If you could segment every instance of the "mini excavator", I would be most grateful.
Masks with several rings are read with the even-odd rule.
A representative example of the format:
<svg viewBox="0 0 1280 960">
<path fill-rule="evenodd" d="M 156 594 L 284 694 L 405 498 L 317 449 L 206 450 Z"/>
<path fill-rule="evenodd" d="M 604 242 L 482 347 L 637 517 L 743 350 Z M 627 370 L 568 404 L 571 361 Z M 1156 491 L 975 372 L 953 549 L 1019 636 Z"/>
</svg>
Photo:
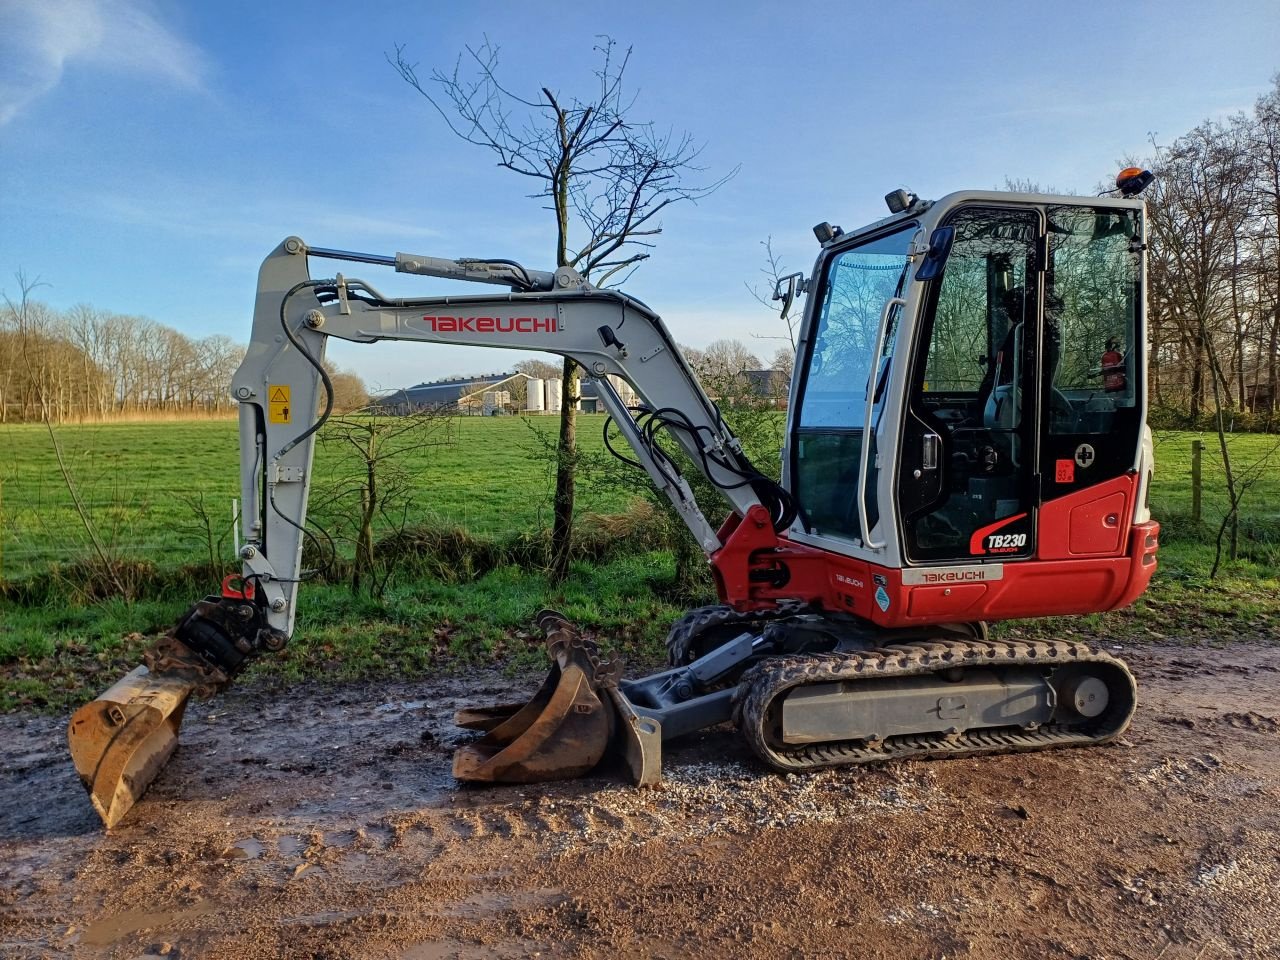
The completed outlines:
<svg viewBox="0 0 1280 960">
<path fill-rule="evenodd" d="M 1109 611 L 1142 595 L 1156 567 L 1159 527 L 1148 512 L 1154 450 L 1146 423 L 1145 230 L 1142 191 L 1152 174 L 1131 167 L 1110 194 L 1089 198 L 1013 192 L 956 192 L 931 203 L 900 189 L 886 196 L 890 216 L 852 232 L 824 222 L 813 229 L 821 248 L 811 277 L 785 276 L 773 292 L 785 310 L 806 295 L 779 482 L 755 468 L 656 312 L 619 290 L 597 288 L 569 267 L 541 273 L 511 261 L 376 255 L 315 247 L 291 236 L 269 254 L 259 273 L 251 344 L 230 388 L 240 407 L 242 571 L 188 610 L 134 671 L 73 715 L 68 730 L 72 760 L 107 827 L 124 818 L 173 752 L 187 698 L 215 694 L 256 657 L 283 649 L 293 632 L 307 522 L 315 434 L 332 410 L 333 388 L 322 364 L 327 339 L 415 341 L 528 349 L 572 358 L 590 378 L 633 460 L 666 495 L 708 557 L 720 603 L 690 611 L 669 630 L 669 669 L 630 680 L 554 610 L 537 614 L 553 667 L 530 702 L 462 711 L 457 722 L 481 734 L 456 752 L 452 772 L 461 781 L 528 783 L 583 775 L 614 752 L 639 784 L 658 781 L 664 742 L 730 721 L 767 767 L 792 772 L 913 757 L 948 757 L 1104 743 L 1125 730 L 1136 707 L 1135 681 L 1122 661 L 1075 641 L 1001 640 L 988 634 L 990 621 Z M 311 278 L 313 261 L 343 261 L 509 288 L 501 294 L 398 299 L 350 277 Z M 678 466 L 700 470 L 732 508 L 718 528 L 707 521 Z M 638 399 L 625 403 L 613 377 L 627 382 Z"/>
</svg>

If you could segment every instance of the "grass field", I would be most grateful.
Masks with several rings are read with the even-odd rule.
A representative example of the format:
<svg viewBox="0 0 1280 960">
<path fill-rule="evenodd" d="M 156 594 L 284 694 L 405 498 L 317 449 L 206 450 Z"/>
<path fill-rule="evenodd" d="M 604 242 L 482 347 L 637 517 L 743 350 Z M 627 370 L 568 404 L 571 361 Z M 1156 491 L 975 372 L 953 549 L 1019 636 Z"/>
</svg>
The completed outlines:
<svg viewBox="0 0 1280 960">
<path fill-rule="evenodd" d="M 397 580 L 381 600 L 353 596 L 340 584 L 311 584 L 301 595 L 297 637 L 284 655 L 254 668 L 285 677 L 345 677 L 419 673 L 453 657 L 518 658 L 538 655 L 529 620 L 538 606 L 554 605 L 635 657 L 652 660 L 669 621 L 680 613 L 688 598 L 672 598 L 673 558 L 661 550 L 624 551 L 600 563 L 581 561 L 569 583 L 556 588 L 534 567 L 501 567 L 464 583 L 422 576 Z M 1190 519 L 1191 432 L 1157 435 L 1157 474 L 1151 494 L 1152 513 L 1166 525 L 1155 588 L 1131 611 L 1039 624 L 1017 624 L 1004 628 L 1034 632 L 1072 630 L 1093 637 L 1239 632 L 1274 635 L 1280 628 L 1280 458 L 1260 472 L 1243 505 L 1242 559 L 1209 582 L 1213 540 L 1225 502 L 1216 437 L 1204 436 L 1204 521 L 1197 527 Z M 225 535 L 238 485 L 236 426 L 233 420 L 69 426 L 56 430 L 67 468 L 99 535 L 117 555 L 149 560 L 163 571 L 208 559 L 192 503 L 200 496 Z M 142 593 L 141 599 L 79 602 L 72 596 L 34 603 L 0 599 L 0 709 L 20 704 L 63 705 L 134 661 L 140 649 L 210 583 Z M 460 418 L 452 422 L 450 443 L 428 449 L 412 466 L 421 483 L 411 511 L 411 520 L 460 526 L 481 537 L 498 539 L 547 526 L 551 477 L 533 430 L 555 431 L 555 417 L 529 419 Z M 89 541 L 56 461 L 48 433 L 42 426 L 0 425 L 0 579 L 18 583 L 89 556 Z M 1241 434 L 1229 441 L 1238 468 L 1262 460 L 1278 443 L 1275 437 Z M 626 496 L 585 483 L 579 490 L 579 510 L 607 513 L 626 509 Z M 582 416 L 578 433 L 585 453 L 599 453 L 602 416 Z M 317 456 L 317 485 L 331 475 L 331 461 Z M 229 535 L 218 556 L 235 569 Z"/>
<path fill-rule="evenodd" d="M 224 529 L 230 526 L 232 498 L 239 496 L 238 429 L 234 420 L 139 423 L 57 427 L 56 434 L 78 493 L 102 536 L 126 554 L 169 566 L 200 559 L 201 539 L 196 533 L 192 498 L 201 496 Z M 421 490 L 414 498 L 412 517 L 460 525 L 477 534 L 494 535 L 548 523 L 550 481 L 545 463 L 532 458 L 539 445 L 533 430 L 555 436 L 556 417 L 506 418 L 459 417 L 449 421 L 450 443 L 429 447 L 403 464 L 421 477 Z M 91 545 L 61 475 L 48 432 L 43 425 L 3 425 L 0 430 L 0 578 L 14 580 L 87 555 Z M 581 450 L 599 454 L 604 416 L 582 415 L 579 430 Z M 582 488 L 578 493 L 583 510 L 609 511 L 623 507 L 618 497 Z M 315 486 L 331 481 L 334 457 L 317 450 Z"/>
</svg>

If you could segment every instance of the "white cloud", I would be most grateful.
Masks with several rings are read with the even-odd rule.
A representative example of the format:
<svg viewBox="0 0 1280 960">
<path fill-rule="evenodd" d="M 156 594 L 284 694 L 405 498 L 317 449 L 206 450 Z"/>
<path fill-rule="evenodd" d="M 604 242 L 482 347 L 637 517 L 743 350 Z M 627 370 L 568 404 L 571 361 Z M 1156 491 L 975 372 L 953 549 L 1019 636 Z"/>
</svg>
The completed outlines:
<svg viewBox="0 0 1280 960">
<path fill-rule="evenodd" d="M 57 87 L 68 64 L 77 62 L 130 73 L 162 78 L 190 90 L 201 90 L 209 62 L 202 52 L 161 23 L 148 0 L 0 0 L 0 127 L 7 123 L 33 102 Z"/>
</svg>

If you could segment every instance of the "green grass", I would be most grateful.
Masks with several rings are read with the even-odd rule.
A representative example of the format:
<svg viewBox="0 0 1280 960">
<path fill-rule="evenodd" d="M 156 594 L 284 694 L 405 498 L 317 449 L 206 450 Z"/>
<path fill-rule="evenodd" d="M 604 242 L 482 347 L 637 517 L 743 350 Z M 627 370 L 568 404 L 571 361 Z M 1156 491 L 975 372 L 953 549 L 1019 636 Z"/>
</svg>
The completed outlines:
<svg viewBox="0 0 1280 960">
<path fill-rule="evenodd" d="M 62 426 L 56 431 L 71 477 L 101 537 L 127 556 L 149 559 L 162 568 L 201 560 L 202 545 L 189 499 L 202 496 L 214 519 L 229 529 L 232 497 L 239 497 L 238 424 L 226 420 Z M 420 478 L 420 488 L 413 498 L 411 517 L 458 524 L 477 534 L 495 535 L 549 524 L 550 480 L 545 463 L 530 457 L 538 445 L 531 427 L 554 437 L 558 417 L 462 418 L 450 420 L 453 442 L 428 448 L 401 464 Z M 67 563 L 88 555 L 90 542 L 61 475 L 48 433 L 42 425 L 0 425 L 0 579 L 16 580 L 46 569 L 50 563 Z M 603 416 L 581 415 L 579 422 L 580 449 L 587 453 L 600 453 Z M 587 487 L 579 491 L 579 506 L 586 511 L 611 511 L 626 506 L 616 494 L 601 494 Z M 335 457 L 317 449 L 315 487 L 332 480 Z"/>
<path fill-rule="evenodd" d="M 89 603 L 74 597 L 74 570 L 65 570 L 37 604 L 0 599 L 0 710 L 24 705 L 63 708 L 137 663 L 140 651 L 192 601 L 216 585 L 206 570 L 182 574 L 177 568 L 206 559 L 187 498 L 202 493 L 213 515 L 229 522 L 231 497 L 239 494 L 235 422 L 204 422 L 67 426 L 57 431 L 69 469 L 102 537 L 123 556 L 152 560 L 165 583 L 131 604 L 117 598 Z M 673 598 L 674 565 L 670 554 L 638 542 L 599 562 L 578 562 L 568 583 L 554 587 L 538 568 L 502 566 L 453 583 L 422 575 L 397 579 L 381 600 L 353 596 L 340 584 L 311 584 L 301 592 L 296 637 L 283 655 L 258 662 L 252 672 L 282 681 L 419 675 L 471 660 L 530 663 L 543 656 L 530 617 L 541 606 L 554 606 L 634 662 L 655 663 L 667 625 L 684 609 Z M 1190 518 L 1191 432 L 1157 434 L 1157 471 L 1151 494 L 1152 513 L 1164 524 L 1159 572 L 1149 593 L 1128 611 L 999 626 L 998 630 L 1031 635 L 1066 634 L 1100 641 L 1270 639 L 1280 635 L 1280 462 L 1262 472 L 1245 499 L 1241 559 L 1211 581 L 1212 543 L 1225 502 L 1216 437 L 1204 435 L 1204 515 L 1198 526 Z M 412 508 L 413 519 L 452 522 L 495 541 L 548 524 L 550 479 L 529 425 L 519 419 L 462 418 L 454 422 L 452 444 L 429 449 L 414 466 L 421 483 Z M 0 426 L 0 575 L 17 582 L 87 557 L 89 546 L 42 426 Z M 1276 437 L 1241 434 L 1229 440 L 1239 468 L 1258 461 L 1275 448 Z M 580 510 L 610 512 L 625 508 L 624 495 L 584 484 L 578 493 Z M 579 433 L 585 452 L 600 452 L 601 417 L 583 416 Z M 322 485 L 332 467 L 320 453 L 316 481 Z M 554 432 L 555 417 L 531 421 L 540 430 Z M 229 541 L 218 559 L 234 570 Z"/>
<path fill-rule="evenodd" d="M 1203 513 L 1206 520 L 1215 521 L 1220 518 L 1228 503 L 1222 457 L 1216 434 L 1181 431 L 1156 431 L 1155 436 L 1156 472 L 1151 496 L 1152 510 L 1158 517 L 1190 517 L 1192 506 L 1192 441 L 1199 439 L 1204 443 L 1202 462 Z M 1235 470 L 1239 473 L 1256 464 L 1265 463 L 1256 481 L 1246 493 L 1243 502 L 1243 513 L 1249 520 L 1270 523 L 1280 522 L 1280 436 L 1260 434 L 1235 434 L 1228 436 L 1228 447 Z"/>
<path fill-rule="evenodd" d="M 577 562 L 564 585 L 553 586 L 542 572 L 503 566 L 471 583 L 451 584 L 423 579 L 394 586 L 382 600 L 353 596 L 344 585 L 310 584 L 299 599 L 299 628 L 284 652 L 255 662 L 245 676 L 271 680 L 336 682 L 384 676 L 415 677 L 475 662 L 499 662 L 514 667 L 545 664 L 541 635 L 531 622 L 534 612 L 550 605 L 601 640 L 603 648 L 642 669 L 655 665 L 668 625 L 685 610 L 663 597 L 671 576 L 671 557 L 651 551 L 602 566 Z M 0 610 L 6 629 L 0 640 L 0 711 L 22 706 L 68 710 L 139 664 L 142 652 L 179 615 L 186 601 L 147 600 L 129 604 L 113 600 L 87 607 L 46 607 Z"/>
<path fill-rule="evenodd" d="M 232 498 L 239 495 L 237 426 L 231 420 L 65 426 L 56 430 L 72 478 L 101 536 L 126 556 L 149 559 L 162 568 L 199 561 L 202 548 L 189 498 L 202 496 L 215 521 L 228 528 Z M 452 420 L 453 442 L 426 450 L 406 465 L 421 478 L 410 515 L 459 525 L 476 534 L 494 536 L 548 525 L 550 480 L 545 463 L 530 456 L 537 444 L 530 427 L 553 435 L 557 418 L 464 418 Z M 0 579 L 16 580 L 46 569 L 50 563 L 68 563 L 88 555 L 90 543 L 61 476 L 44 426 L 0 424 Z M 1220 453 L 1214 435 L 1167 431 L 1156 434 L 1157 468 L 1151 496 L 1153 513 L 1162 520 L 1191 517 L 1191 440 L 1204 439 L 1204 521 L 1213 525 L 1226 505 Z M 1247 494 L 1244 512 L 1248 520 L 1264 528 L 1280 523 L 1280 454 L 1278 450 L 1271 465 Z M 1228 439 L 1238 467 L 1256 462 L 1278 446 L 1280 437 L 1240 433 Z M 583 485 L 578 502 L 583 511 L 613 511 L 625 506 L 620 495 Z M 579 424 L 580 447 L 587 454 L 601 452 L 602 416 L 582 415 Z M 333 459 L 320 450 L 316 458 L 317 486 L 331 479 Z"/>
</svg>

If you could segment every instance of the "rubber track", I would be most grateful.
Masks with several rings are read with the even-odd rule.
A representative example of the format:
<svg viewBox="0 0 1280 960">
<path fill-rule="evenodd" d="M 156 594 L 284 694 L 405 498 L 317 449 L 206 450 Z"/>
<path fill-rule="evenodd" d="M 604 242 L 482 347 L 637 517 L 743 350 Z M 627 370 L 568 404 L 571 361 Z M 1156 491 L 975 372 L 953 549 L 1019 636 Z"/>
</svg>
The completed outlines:
<svg viewBox="0 0 1280 960">
<path fill-rule="evenodd" d="M 739 612 L 726 605 L 711 605 L 693 609 L 673 624 L 666 639 L 669 664 L 673 666 L 685 665 L 697 657 L 690 656 L 698 638 L 708 630 L 741 624 L 745 629 L 755 625 L 788 618 L 805 612 L 808 607 L 797 601 L 782 601 L 773 609 L 745 613 Z"/>
<path fill-rule="evenodd" d="M 743 676 L 734 699 L 734 721 L 756 754 L 778 771 L 797 772 L 829 766 L 877 762 L 910 757 L 941 757 L 1037 750 L 1049 747 L 1106 743 L 1125 731 L 1136 707 L 1136 685 L 1125 663 L 1082 643 L 1063 641 L 982 641 L 940 640 L 888 646 L 851 654 L 807 654 L 768 659 L 750 668 Z M 919 676 L 961 667 L 1000 667 L 1033 666 L 1055 668 L 1081 663 L 1106 665 L 1102 674 L 1112 698 L 1104 713 L 1079 724 L 1051 724 L 1030 731 L 1019 728 L 984 728 L 961 734 L 929 733 L 888 737 L 872 746 L 861 740 L 789 746 L 773 742 L 767 732 L 768 707 L 779 697 L 804 684 Z"/>
</svg>

